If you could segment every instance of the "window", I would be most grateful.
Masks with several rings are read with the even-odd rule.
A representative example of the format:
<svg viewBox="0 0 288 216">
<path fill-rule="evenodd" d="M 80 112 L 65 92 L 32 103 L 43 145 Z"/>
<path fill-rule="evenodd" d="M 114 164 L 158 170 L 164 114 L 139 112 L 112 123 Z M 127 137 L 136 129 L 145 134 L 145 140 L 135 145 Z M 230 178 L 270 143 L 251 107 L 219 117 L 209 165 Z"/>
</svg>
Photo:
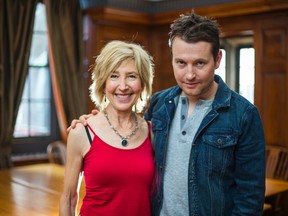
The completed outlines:
<svg viewBox="0 0 288 216">
<path fill-rule="evenodd" d="M 46 152 L 46 146 L 57 136 L 56 132 L 57 124 L 52 92 L 51 85 L 48 57 L 48 44 L 46 20 L 45 5 L 38 2 L 36 10 L 32 41 L 30 52 L 28 73 L 26 79 L 21 102 L 18 113 L 14 132 L 13 151 L 15 153 L 25 153 Z"/>
<path fill-rule="evenodd" d="M 254 48 L 252 48 L 253 41 L 252 37 L 239 37 L 233 38 L 222 39 L 221 43 L 222 49 L 222 54 L 223 52 L 221 63 L 219 67 L 215 72 L 216 74 L 220 75 L 230 88 L 234 90 L 247 99 L 252 103 L 254 103 L 254 96 L 255 68 L 254 63 L 255 65 L 255 53 Z"/>
<path fill-rule="evenodd" d="M 255 53 L 254 48 L 244 47 L 239 49 L 238 53 L 239 57 L 239 68 L 238 66 L 239 73 L 238 71 L 239 77 L 239 85 L 238 90 L 239 88 L 239 94 L 240 94 L 246 98 L 252 103 L 254 103 L 254 95 L 255 65 L 254 67 L 255 59 Z"/>
</svg>

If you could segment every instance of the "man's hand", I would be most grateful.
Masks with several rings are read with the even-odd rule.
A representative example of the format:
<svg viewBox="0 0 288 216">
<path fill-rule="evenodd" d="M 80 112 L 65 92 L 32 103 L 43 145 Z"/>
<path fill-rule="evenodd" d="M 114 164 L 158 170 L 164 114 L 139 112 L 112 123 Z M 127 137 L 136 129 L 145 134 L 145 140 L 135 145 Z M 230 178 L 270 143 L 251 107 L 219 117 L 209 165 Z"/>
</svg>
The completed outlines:
<svg viewBox="0 0 288 216">
<path fill-rule="evenodd" d="M 91 112 L 91 114 L 85 114 L 80 116 L 79 119 L 76 119 L 72 120 L 71 124 L 70 125 L 67 129 L 67 133 L 69 133 L 71 129 L 74 129 L 76 127 L 77 123 L 80 123 L 84 125 L 85 127 L 87 124 L 87 119 L 88 119 L 94 115 L 97 115 L 99 112 L 99 110 L 95 109 L 94 108 Z"/>
</svg>

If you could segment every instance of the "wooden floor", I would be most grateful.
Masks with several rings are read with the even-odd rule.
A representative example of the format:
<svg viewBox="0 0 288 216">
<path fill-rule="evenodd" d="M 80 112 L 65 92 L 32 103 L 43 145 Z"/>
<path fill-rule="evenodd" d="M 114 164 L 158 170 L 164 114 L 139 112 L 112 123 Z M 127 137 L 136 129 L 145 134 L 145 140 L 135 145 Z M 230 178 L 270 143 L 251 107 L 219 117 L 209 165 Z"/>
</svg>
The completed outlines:
<svg viewBox="0 0 288 216">
<path fill-rule="evenodd" d="M 13 168 L 8 170 L 0 170 L 0 216 L 54 216 L 58 215 L 59 203 L 60 198 L 63 187 L 64 171 L 64 167 L 56 164 L 39 164 Z M 82 201 L 84 193 L 84 184 L 81 188 L 80 196 Z M 79 208 L 81 205 L 81 201 L 79 201 Z"/>
<path fill-rule="evenodd" d="M 57 216 L 58 214 L 60 196 L 63 189 L 64 170 L 64 166 L 46 163 L 47 164 L 28 165 L 5 170 L 0 170 L 0 216 Z M 266 179 L 266 190 L 265 197 L 268 198 L 288 191 L 288 182 L 270 179 Z M 84 190 L 85 184 L 82 182 L 80 193 L 80 199 L 78 209 L 80 208 L 84 194 Z M 263 209 L 267 208 L 267 204 Z"/>
</svg>

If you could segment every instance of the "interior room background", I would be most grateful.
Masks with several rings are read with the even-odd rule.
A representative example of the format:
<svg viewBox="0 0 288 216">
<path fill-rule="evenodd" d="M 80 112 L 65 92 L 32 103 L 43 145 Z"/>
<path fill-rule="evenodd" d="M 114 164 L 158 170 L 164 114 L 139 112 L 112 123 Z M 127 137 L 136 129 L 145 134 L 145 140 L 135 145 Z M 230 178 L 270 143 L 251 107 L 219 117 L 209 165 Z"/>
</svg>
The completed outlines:
<svg viewBox="0 0 288 216">
<path fill-rule="evenodd" d="M 72 119 L 77 118 L 83 113 L 89 113 L 94 106 L 90 100 L 88 90 L 91 74 L 90 68 L 104 44 L 115 39 L 133 41 L 142 45 L 153 56 L 155 63 L 155 76 L 153 88 L 154 92 L 167 88 L 175 84 L 168 45 L 168 33 L 171 22 L 181 14 L 193 11 L 201 15 L 211 16 L 218 20 L 222 30 L 221 45 L 225 57 L 221 64 L 221 68 L 217 71 L 231 88 L 245 96 L 258 107 L 263 121 L 267 144 L 288 147 L 288 135 L 287 131 L 288 111 L 288 4 L 287 0 L 252 0 L 248 1 L 224 0 L 159 0 L 42 0 L 0 0 L 0 122 L 0 168 L 5 168 L 20 164 L 35 163 L 48 160 L 46 150 L 49 143 L 59 139 L 65 143 L 67 138 L 66 129 Z"/>
</svg>

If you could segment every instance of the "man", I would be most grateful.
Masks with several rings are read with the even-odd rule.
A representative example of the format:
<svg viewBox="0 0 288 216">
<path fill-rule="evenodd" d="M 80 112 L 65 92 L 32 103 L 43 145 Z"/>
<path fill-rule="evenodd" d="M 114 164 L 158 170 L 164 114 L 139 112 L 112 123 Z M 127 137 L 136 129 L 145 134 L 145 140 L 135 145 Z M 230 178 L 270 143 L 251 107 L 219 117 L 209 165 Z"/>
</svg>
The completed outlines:
<svg viewBox="0 0 288 216">
<path fill-rule="evenodd" d="M 174 75 L 178 85 L 166 90 L 157 93 L 152 97 L 149 108 L 145 114 L 145 118 L 152 121 L 155 147 L 155 158 L 158 178 L 156 191 L 153 197 L 153 206 L 154 214 L 162 216 L 184 215 L 201 215 L 205 216 L 230 215 L 262 215 L 265 189 L 265 144 L 263 128 L 259 114 L 255 106 L 241 96 L 229 89 L 219 76 L 214 75 L 214 71 L 219 67 L 222 55 L 219 45 L 220 30 L 216 22 L 208 18 L 193 13 L 176 19 L 172 25 L 169 35 L 169 43 L 171 50 Z"/>
<path fill-rule="evenodd" d="M 171 26 L 171 30 L 169 34 L 169 45 L 171 49 L 173 71 L 178 85 L 163 91 L 155 93 L 151 100 L 150 105 L 144 116 L 146 120 L 152 121 L 152 128 L 154 135 L 154 146 L 157 175 L 152 205 L 154 215 L 167 216 L 185 216 L 189 215 L 214 216 L 249 215 L 262 215 L 265 189 L 265 144 L 263 128 L 257 108 L 243 97 L 229 89 L 219 76 L 213 73 L 219 67 L 222 55 L 219 45 L 219 38 L 220 32 L 217 22 L 211 19 L 193 13 L 189 15 L 181 15 Z"/>
</svg>

